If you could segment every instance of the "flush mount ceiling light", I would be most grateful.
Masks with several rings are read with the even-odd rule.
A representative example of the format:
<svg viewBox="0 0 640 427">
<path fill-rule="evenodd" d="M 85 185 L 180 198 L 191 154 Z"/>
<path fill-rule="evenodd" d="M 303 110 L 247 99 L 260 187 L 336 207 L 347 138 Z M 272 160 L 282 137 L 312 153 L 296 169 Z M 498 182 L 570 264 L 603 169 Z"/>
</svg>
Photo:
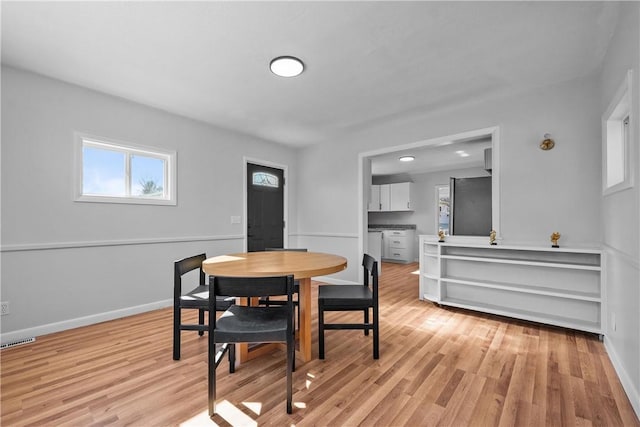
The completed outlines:
<svg viewBox="0 0 640 427">
<path fill-rule="evenodd" d="M 415 160 L 415 157 L 413 156 L 407 155 L 409 156 L 403 156 L 399 158 L 399 161 L 404 162 L 410 162 Z"/>
<path fill-rule="evenodd" d="M 299 75 L 303 72 L 304 68 L 304 64 L 300 59 L 290 56 L 282 56 L 276 58 L 271 61 L 270 66 L 271 71 L 275 74 L 282 77 L 294 77 Z"/>
</svg>

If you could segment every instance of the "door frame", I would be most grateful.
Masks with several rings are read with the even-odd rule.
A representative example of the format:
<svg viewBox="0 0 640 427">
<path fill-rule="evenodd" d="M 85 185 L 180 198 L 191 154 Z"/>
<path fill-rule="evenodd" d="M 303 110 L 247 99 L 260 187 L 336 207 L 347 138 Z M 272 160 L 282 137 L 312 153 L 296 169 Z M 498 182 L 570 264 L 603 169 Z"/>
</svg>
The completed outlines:
<svg viewBox="0 0 640 427">
<path fill-rule="evenodd" d="M 242 222 L 243 230 L 243 250 L 245 253 L 248 249 L 248 239 L 247 220 L 248 216 L 247 167 L 248 163 L 254 164 L 267 167 L 275 168 L 283 170 L 284 183 L 283 190 L 283 219 L 284 223 L 283 234 L 283 246 L 288 248 L 288 229 L 289 225 L 288 216 L 288 166 L 265 160 L 244 156 L 243 157 L 243 218 Z"/>
<path fill-rule="evenodd" d="M 360 214 L 358 220 L 358 249 L 361 257 L 365 252 L 368 242 L 368 201 L 371 182 L 371 157 L 403 150 L 448 143 L 450 141 L 486 135 L 492 135 L 492 164 L 493 168 L 492 175 L 492 220 L 493 228 L 497 233 L 498 239 L 502 239 L 501 234 L 500 214 L 501 210 L 500 197 L 501 193 L 500 178 L 500 125 L 463 132 L 446 136 L 437 137 L 400 145 L 385 147 L 358 153 L 358 209 Z M 359 280 L 362 281 L 364 272 L 359 270 Z M 474 237 L 465 237 L 469 239 Z"/>
</svg>

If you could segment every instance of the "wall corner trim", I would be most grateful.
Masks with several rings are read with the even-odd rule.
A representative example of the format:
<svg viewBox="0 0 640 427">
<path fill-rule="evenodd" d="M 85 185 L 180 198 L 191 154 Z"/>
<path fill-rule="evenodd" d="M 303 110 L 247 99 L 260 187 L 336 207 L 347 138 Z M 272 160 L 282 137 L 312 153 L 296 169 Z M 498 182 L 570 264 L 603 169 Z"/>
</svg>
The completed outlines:
<svg viewBox="0 0 640 427">
<path fill-rule="evenodd" d="M 605 334 L 604 339 L 604 346 L 623 387 L 635 412 L 637 417 L 640 418 L 640 391 L 634 385 L 634 383 L 623 366 L 618 355 Z"/>
</svg>

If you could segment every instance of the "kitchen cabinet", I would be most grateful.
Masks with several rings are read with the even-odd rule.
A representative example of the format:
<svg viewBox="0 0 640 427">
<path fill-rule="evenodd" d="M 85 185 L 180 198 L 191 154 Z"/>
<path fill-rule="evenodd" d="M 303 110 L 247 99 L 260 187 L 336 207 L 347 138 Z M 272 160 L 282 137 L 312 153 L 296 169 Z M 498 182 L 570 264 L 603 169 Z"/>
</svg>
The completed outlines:
<svg viewBox="0 0 640 427">
<path fill-rule="evenodd" d="M 370 195 L 369 200 L 368 211 L 381 211 L 382 205 L 381 206 L 380 193 L 381 195 L 380 185 L 370 185 Z"/>
<path fill-rule="evenodd" d="M 390 195 L 389 208 L 388 210 L 393 211 L 405 211 L 412 210 L 411 199 L 411 194 L 412 182 L 405 182 L 401 183 L 389 184 L 389 191 Z"/>
<path fill-rule="evenodd" d="M 411 201 L 412 187 L 413 183 L 409 182 L 377 185 L 371 185 L 368 211 L 409 211 L 413 210 Z"/>
<path fill-rule="evenodd" d="M 501 245 L 440 243 L 437 236 L 420 236 L 420 299 L 425 299 L 444 305 L 463 308 L 601 334 L 603 333 L 603 297 L 606 293 L 602 290 L 601 275 L 603 263 L 601 250 L 597 249 L 536 247 L 520 245 Z"/>
<path fill-rule="evenodd" d="M 383 248 L 382 259 L 386 261 L 409 263 L 414 261 L 413 248 L 413 243 L 415 234 L 414 230 L 383 230 L 382 236 L 383 244 Z"/>
</svg>

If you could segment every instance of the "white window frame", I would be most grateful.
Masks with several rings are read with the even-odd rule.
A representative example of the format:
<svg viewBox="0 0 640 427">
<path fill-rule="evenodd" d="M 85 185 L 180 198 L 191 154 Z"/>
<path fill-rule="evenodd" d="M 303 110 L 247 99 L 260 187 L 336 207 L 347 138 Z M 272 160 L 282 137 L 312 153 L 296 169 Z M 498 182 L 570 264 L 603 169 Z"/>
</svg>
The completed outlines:
<svg viewBox="0 0 640 427">
<path fill-rule="evenodd" d="M 176 205 L 177 174 L 176 167 L 176 152 L 174 151 L 140 145 L 76 132 L 75 137 L 75 201 L 82 202 L 114 203 L 127 204 L 162 205 Z M 139 155 L 161 159 L 165 161 L 164 181 L 165 197 L 145 197 L 132 195 L 120 196 L 95 195 L 83 194 L 83 150 L 84 146 L 103 148 L 125 153 L 127 166 L 125 172 L 125 188 L 128 193 L 131 187 L 131 181 L 130 171 L 128 166 L 131 155 Z"/>
<path fill-rule="evenodd" d="M 435 217 L 436 215 L 435 222 L 435 234 L 437 235 L 440 229 L 440 224 L 439 217 L 440 212 L 439 208 L 440 200 L 440 190 L 444 188 L 449 188 L 449 184 L 436 184 L 435 187 Z M 449 232 L 450 226 L 444 231 L 446 236 L 449 236 Z M 451 219 L 451 215 L 449 211 L 449 219 Z"/>
<path fill-rule="evenodd" d="M 618 89 L 610 104 L 602 117 L 602 175 L 603 195 L 605 196 L 633 187 L 634 174 L 631 166 L 633 129 L 632 88 L 632 71 L 629 69 L 625 79 Z M 619 161 L 615 161 L 607 156 L 612 148 L 611 144 L 621 144 L 622 155 Z M 622 180 L 614 183 L 609 183 L 609 170 L 614 167 L 622 170 Z M 625 129 L 625 119 L 629 120 Z"/>
</svg>

